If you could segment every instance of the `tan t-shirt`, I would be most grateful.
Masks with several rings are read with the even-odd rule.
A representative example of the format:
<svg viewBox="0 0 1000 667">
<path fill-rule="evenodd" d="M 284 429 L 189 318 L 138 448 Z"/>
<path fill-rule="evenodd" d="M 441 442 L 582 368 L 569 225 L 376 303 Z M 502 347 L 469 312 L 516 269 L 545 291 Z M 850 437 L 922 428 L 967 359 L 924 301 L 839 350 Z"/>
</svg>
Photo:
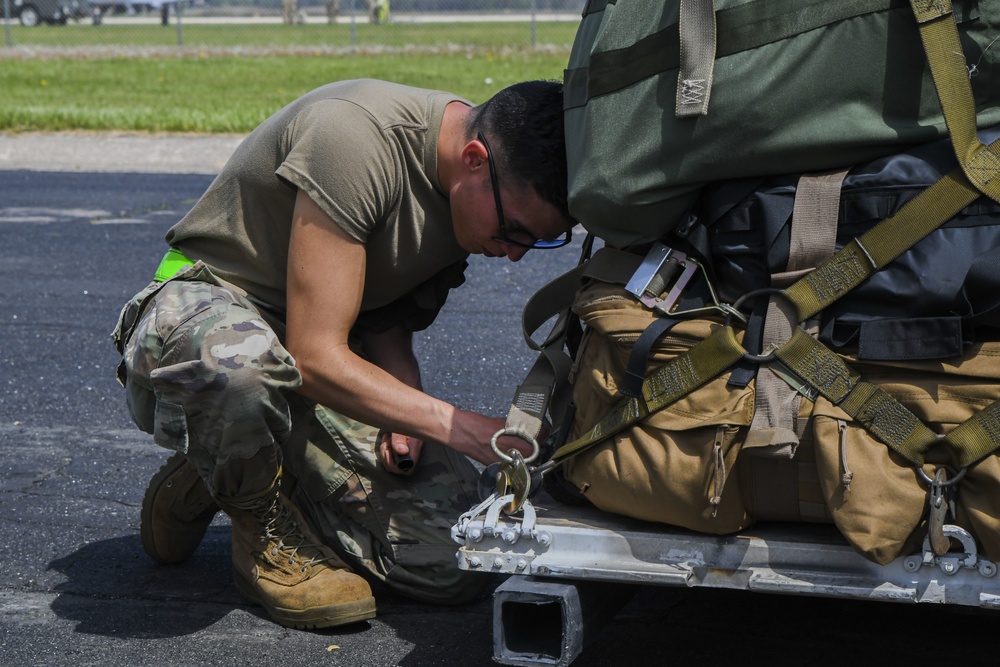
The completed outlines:
<svg viewBox="0 0 1000 667">
<path fill-rule="evenodd" d="M 302 189 L 348 234 L 366 245 L 367 271 L 361 313 L 387 307 L 468 256 L 455 240 L 448 200 L 438 181 L 437 141 L 446 104 L 462 100 L 450 94 L 370 80 L 330 83 L 292 102 L 258 127 L 237 149 L 211 187 L 187 215 L 166 234 L 166 241 L 194 260 L 203 260 L 218 276 L 240 288 L 271 317 L 285 320 L 287 257 L 296 190 Z M 453 269 L 445 282 L 456 283 Z M 427 305 L 427 295 L 417 299 Z"/>
</svg>

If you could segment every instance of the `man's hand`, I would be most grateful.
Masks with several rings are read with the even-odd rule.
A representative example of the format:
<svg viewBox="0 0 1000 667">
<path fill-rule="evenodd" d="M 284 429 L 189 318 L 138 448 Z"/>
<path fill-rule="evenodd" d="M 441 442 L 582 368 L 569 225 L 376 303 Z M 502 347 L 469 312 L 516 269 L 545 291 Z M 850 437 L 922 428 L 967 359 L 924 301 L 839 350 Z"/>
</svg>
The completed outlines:
<svg viewBox="0 0 1000 667">
<path fill-rule="evenodd" d="M 383 432 L 380 436 L 378 447 L 379 460 L 387 470 L 396 474 L 409 475 L 413 473 L 419 461 L 423 441 L 402 434 Z"/>
<path fill-rule="evenodd" d="M 457 410 L 453 424 L 453 434 L 458 435 L 453 440 L 452 448 L 485 465 L 500 461 L 490 444 L 493 436 L 505 426 L 505 419 L 484 416 L 473 412 Z M 532 446 L 521 437 L 505 435 L 498 440 L 497 447 L 501 452 L 506 453 L 516 448 L 524 457 L 528 457 L 533 453 Z"/>
</svg>

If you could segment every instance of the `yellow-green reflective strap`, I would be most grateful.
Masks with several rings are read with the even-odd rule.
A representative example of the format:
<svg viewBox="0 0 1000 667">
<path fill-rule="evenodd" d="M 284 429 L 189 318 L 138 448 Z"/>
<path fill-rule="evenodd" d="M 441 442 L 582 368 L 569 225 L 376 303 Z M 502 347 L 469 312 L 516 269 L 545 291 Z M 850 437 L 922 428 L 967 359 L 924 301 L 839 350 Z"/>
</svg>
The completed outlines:
<svg viewBox="0 0 1000 667">
<path fill-rule="evenodd" d="M 744 356 L 746 351 L 737 340 L 733 328 L 726 326 L 720 328 L 707 338 L 693 347 L 686 353 L 672 360 L 647 378 L 642 385 L 642 398 L 626 398 L 621 401 L 585 435 L 564 445 L 553 454 L 552 460 L 561 461 L 615 435 L 649 415 L 675 402 L 716 377 Z"/>
<path fill-rule="evenodd" d="M 164 256 L 154 275 L 154 282 L 163 282 L 172 278 L 185 269 L 195 264 L 179 250 L 175 248 L 171 248 Z"/>
</svg>

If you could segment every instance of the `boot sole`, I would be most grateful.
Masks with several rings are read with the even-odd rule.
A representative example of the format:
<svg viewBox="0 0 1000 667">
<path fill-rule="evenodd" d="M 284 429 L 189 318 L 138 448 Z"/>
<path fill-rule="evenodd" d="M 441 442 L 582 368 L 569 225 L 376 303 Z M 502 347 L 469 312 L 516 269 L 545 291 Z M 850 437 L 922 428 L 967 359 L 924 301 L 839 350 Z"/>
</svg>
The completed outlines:
<svg viewBox="0 0 1000 667">
<path fill-rule="evenodd" d="M 152 477 L 142 500 L 140 519 L 140 534 L 141 542 L 145 552 L 153 559 L 161 564 L 172 565 L 182 562 L 188 558 L 191 554 L 181 558 L 167 556 L 161 552 L 156 543 L 153 528 L 153 507 L 157 494 L 167 479 L 174 474 L 185 464 L 186 460 L 182 454 L 174 453 Z"/>
<path fill-rule="evenodd" d="M 361 600 L 301 610 L 285 609 L 271 605 L 258 597 L 251 581 L 243 574 L 234 570 L 234 583 L 241 594 L 252 602 L 264 608 L 272 619 L 283 626 L 303 630 L 328 628 L 373 619 L 376 615 L 376 605 L 374 596 Z"/>
</svg>

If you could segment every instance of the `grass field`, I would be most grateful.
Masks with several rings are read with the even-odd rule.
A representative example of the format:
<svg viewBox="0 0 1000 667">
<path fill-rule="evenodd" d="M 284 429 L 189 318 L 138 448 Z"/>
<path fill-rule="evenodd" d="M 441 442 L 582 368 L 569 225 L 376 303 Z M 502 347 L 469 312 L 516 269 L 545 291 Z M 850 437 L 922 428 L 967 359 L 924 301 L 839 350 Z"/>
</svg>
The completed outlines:
<svg viewBox="0 0 1000 667">
<path fill-rule="evenodd" d="M 506 85 L 529 79 L 561 79 L 575 25 L 549 24 L 545 31 L 561 27 L 563 42 L 536 48 L 513 42 L 516 33 L 527 33 L 527 24 L 398 26 L 412 42 L 344 50 L 332 37 L 348 26 L 270 26 L 271 30 L 239 30 L 246 34 L 261 33 L 254 42 L 246 36 L 238 48 L 235 26 L 185 26 L 186 45 L 200 39 L 199 45 L 169 48 L 152 40 L 165 29 L 160 26 L 132 26 L 118 38 L 58 49 L 44 42 L 58 38 L 65 46 L 77 30 L 89 39 L 105 26 L 38 27 L 32 30 L 40 46 L 34 51 L 20 47 L 0 54 L 0 131 L 119 130 L 185 132 L 248 132 L 286 103 L 317 86 L 335 80 L 368 77 L 454 92 L 478 104 Z M 397 26 L 357 26 L 381 30 Z"/>
<path fill-rule="evenodd" d="M 530 24 L 526 22 L 473 23 L 399 23 L 380 25 L 358 22 L 353 29 L 349 24 L 317 24 L 297 25 L 236 23 L 219 25 L 184 24 L 181 31 L 183 46 L 192 48 L 235 47 L 320 47 L 324 48 L 419 47 L 456 45 L 495 48 L 532 46 Z M 61 26 L 42 25 L 27 29 L 15 23 L 11 27 L 11 45 L 19 47 L 102 47 L 125 46 L 178 46 L 178 32 L 176 26 L 121 23 L 95 26 L 85 22 Z M 577 27 L 576 22 L 538 22 L 536 32 L 538 43 L 569 48 Z"/>
</svg>

